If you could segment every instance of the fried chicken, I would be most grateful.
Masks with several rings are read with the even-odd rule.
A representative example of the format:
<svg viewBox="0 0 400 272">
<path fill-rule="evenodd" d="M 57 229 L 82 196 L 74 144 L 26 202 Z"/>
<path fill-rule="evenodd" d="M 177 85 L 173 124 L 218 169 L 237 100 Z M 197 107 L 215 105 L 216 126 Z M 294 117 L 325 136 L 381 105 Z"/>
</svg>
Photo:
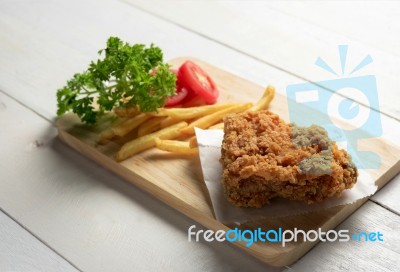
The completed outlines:
<svg viewBox="0 0 400 272">
<path fill-rule="evenodd" d="M 244 207 L 260 207 L 269 203 L 272 198 L 281 197 L 293 200 L 300 200 L 309 203 L 319 202 L 330 197 L 339 196 L 343 190 L 352 188 L 356 182 L 358 174 L 357 169 L 352 162 L 349 154 L 344 150 L 339 150 L 335 142 L 331 141 L 323 128 L 315 125 L 305 128 L 286 123 L 276 115 L 268 111 L 257 111 L 229 115 L 224 120 L 224 135 L 221 160 L 224 169 L 222 182 L 225 195 L 230 202 L 237 206 Z"/>
</svg>

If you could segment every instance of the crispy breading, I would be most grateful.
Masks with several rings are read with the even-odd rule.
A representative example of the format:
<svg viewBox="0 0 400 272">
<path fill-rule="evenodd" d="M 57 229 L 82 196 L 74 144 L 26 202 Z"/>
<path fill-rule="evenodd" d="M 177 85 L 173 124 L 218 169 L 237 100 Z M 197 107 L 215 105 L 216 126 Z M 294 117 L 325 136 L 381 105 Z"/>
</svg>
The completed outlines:
<svg viewBox="0 0 400 272">
<path fill-rule="evenodd" d="M 260 207 L 269 203 L 272 198 L 281 197 L 293 200 L 300 200 L 310 203 L 319 202 L 330 197 L 339 196 L 343 190 L 352 188 L 356 182 L 358 174 L 357 170 L 350 157 L 345 150 L 339 150 L 335 142 L 329 139 L 325 130 L 315 125 L 308 128 L 300 128 L 294 125 L 287 124 L 276 115 L 268 111 L 260 111 L 228 115 L 224 120 L 224 135 L 221 160 L 224 169 L 222 182 L 225 194 L 228 200 L 238 207 Z"/>
</svg>

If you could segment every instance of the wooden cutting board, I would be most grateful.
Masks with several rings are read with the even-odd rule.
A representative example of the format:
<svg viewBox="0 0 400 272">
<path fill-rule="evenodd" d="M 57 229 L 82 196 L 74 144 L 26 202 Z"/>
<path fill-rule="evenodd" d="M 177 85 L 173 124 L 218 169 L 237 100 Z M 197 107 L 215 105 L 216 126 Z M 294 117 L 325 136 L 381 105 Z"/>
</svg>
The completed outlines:
<svg viewBox="0 0 400 272">
<path fill-rule="evenodd" d="M 199 158 L 183 157 L 152 149 L 119 163 L 112 159 L 122 142 L 111 142 L 106 145 L 98 145 L 98 139 L 102 126 L 89 127 L 82 125 L 74 114 L 70 113 L 61 117 L 57 122 L 59 137 L 66 143 L 81 153 L 97 162 L 101 165 L 132 183 L 211 230 L 223 230 L 228 231 L 231 227 L 218 222 L 215 218 L 207 190 L 203 180 Z M 362 199 L 353 204 L 331 208 L 323 211 L 302 215 L 271 219 L 242 224 L 240 228 L 247 229 L 260 227 L 264 229 L 292 229 L 296 227 L 303 230 L 318 229 L 326 230 L 333 229 L 366 201 L 368 199 Z M 246 80 L 196 59 L 188 58 L 178 58 L 169 62 L 176 67 L 186 60 L 191 59 L 205 69 L 215 80 L 220 90 L 219 102 L 256 102 L 263 93 L 264 88 Z M 283 247 L 278 243 L 256 243 L 249 247 L 243 242 L 235 242 L 234 244 L 259 259 L 273 266 L 282 266 L 289 265 L 302 256 L 319 241 L 314 242 L 302 242 L 290 243 Z M 376 152 L 381 156 L 382 164 L 380 169 L 369 171 L 379 188 L 383 187 L 400 169 L 400 147 L 386 141 L 381 138 L 377 138 L 362 142 L 367 148 L 359 148 Z M 285 121 L 289 121 L 286 97 L 277 94 L 270 107 L 270 110 L 280 115 Z"/>
</svg>

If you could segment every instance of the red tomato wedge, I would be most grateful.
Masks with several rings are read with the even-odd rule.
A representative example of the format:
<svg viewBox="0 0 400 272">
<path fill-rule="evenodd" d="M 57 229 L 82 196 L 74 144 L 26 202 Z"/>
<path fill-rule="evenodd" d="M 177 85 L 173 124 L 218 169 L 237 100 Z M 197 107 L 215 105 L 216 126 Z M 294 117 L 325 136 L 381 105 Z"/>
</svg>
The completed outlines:
<svg viewBox="0 0 400 272">
<path fill-rule="evenodd" d="M 187 61 L 183 64 L 182 64 L 178 71 L 177 78 L 179 78 L 179 83 L 182 88 L 186 88 L 189 92 L 189 97 L 191 90 L 194 95 L 203 98 L 207 104 L 214 104 L 218 98 L 219 92 L 214 81 L 211 78 L 204 70 L 197 65 L 190 61 Z"/>
<path fill-rule="evenodd" d="M 186 88 L 182 88 L 178 89 L 177 87 L 176 91 L 176 95 L 168 97 L 165 104 L 165 107 L 173 107 L 178 105 L 186 98 L 188 94 L 188 90 Z"/>
<path fill-rule="evenodd" d="M 199 96 L 194 95 L 190 96 L 192 94 L 188 94 L 188 95 L 182 102 L 182 107 L 186 108 L 189 107 L 193 107 L 205 105 L 207 104 L 203 98 Z"/>
<path fill-rule="evenodd" d="M 165 105 L 165 107 L 174 107 L 179 105 L 180 106 L 185 98 L 187 98 L 187 97 L 189 93 L 187 89 L 186 88 L 182 88 L 180 84 L 179 79 L 177 75 L 178 74 L 178 70 L 176 69 L 172 69 L 171 67 L 170 72 L 172 72 L 177 76 L 176 85 L 176 94 L 167 98 Z"/>
</svg>

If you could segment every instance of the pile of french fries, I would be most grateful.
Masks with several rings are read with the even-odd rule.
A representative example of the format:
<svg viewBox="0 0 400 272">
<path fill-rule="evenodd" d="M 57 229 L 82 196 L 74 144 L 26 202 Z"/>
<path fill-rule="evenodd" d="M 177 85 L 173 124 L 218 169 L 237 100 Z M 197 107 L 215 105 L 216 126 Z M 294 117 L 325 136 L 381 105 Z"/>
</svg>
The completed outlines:
<svg viewBox="0 0 400 272">
<path fill-rule="evenodd" d="M 114 111 L 118 117 L 112 125 L 100 134 L 100 143 L 105 143 L 118 137 L 124 137 L 128 135 L 133 135 L 131 139 L 124 144 L 118 152 L 115 157 L 117 161 L 121 161 L 150 148 L 156 147 L 161 150 L 184 155 L 194 155 L 198 154 L 197 142 L 194 129 L 196 127 L 203 129 L 223 129 L 223 117 L 232 113 L 238 113 L 246 111 L 256 111 L 267 109 L 275 94 L 275 88 L 268 85 L 261 99 L 256 104 L 250 103 L 231 103 L 201 106 L 188 108 L 160 108 L 157 112 L 147 113 L 142 113 L 138 110 L 134 108 L 121 108 Z"/>
</svg>

